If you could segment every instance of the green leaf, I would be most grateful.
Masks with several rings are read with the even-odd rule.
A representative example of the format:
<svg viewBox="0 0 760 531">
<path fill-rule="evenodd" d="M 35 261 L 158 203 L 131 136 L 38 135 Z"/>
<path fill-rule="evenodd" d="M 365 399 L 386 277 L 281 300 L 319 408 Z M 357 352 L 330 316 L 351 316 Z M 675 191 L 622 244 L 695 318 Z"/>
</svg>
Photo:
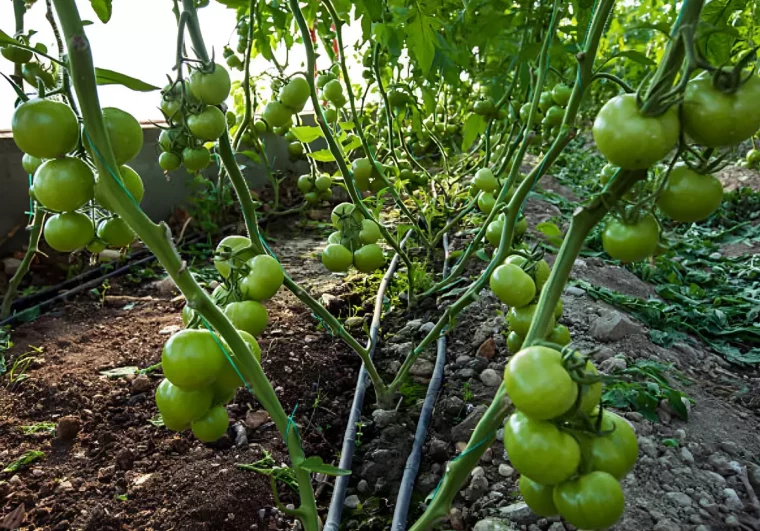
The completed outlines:
<svg viewBox="0 0 760 531">
<path fill-rule="evenodd" d="M 338 125 L 342 131 L 349 131 L 355 129 L 355 125 L 353 121 L 349 121 L 345 122 L 338 122 Z"/>
<path fill-rule="evenodd" d="M 246 157 L 255 163 L 259 163 L 261 161 L 260 156 L 256 153 L 252 151 L 248 150 L 244 151 L 237 152 L 240 154 Z"/>
<path fill-rule="evenodd" d="M 563 239 L 563 235 L 561 231 L 557 225 L 551 222 L 543 222 L 536 225 L 536 230 L 540 231 L 546 236 L 549 242 L 556 246 L 560 246 Z"/>
<path fill-rule="evenodd" d="M 329 149 L 323 149 L 308 154 L 308 156 L 316 161 L 321 162 L 334 162 L 335 158 Z"/>
<path fill-rule="evenodd" d="M 461 148 L 463 152 L 469 150 L 479 134 L 481 134 L 485 132 L 487 124 L 482 116 L 473 113 L 469 115 L 464 124 L 462 133 L 463 137 Z"/>
<path fill-rule="evenodd" d="M 627 58 L 637 63 L 647 66 L 656 66 L 656 62 L 646 56 L 642 53 L 634 50 L 625 50 L 617 53 L 611 56 L 609 60 L 611 60 L 617 57 L 622 57 Z"/>
<path fill-rule="evenodd" d="M 111 70 L 95 67 L 96 79 L 98 85 L 108 85 L 117 84 L 122 85 L 132 90 L 140 92 L 147 92 L 159 90 L 159 88 L 143 81 Z"/>
<path fill-rule="evenodd" d="M 123 366 L 125 367 L 120 367 L 103 371 L 99 371 L 99 374 L 103 375 L 109 378 L 117 378 L 124 377 L 136 374 L 139 370 L 139 367 L 135 366 Z"/>
<path fill-rule="evenodd" d="M 432 18 L 427 16 L 419 10 L 406 24 L 407 42 L 408 47 L 414 56 L 424 75 L 430 71 L 435 53 L 436 33 L 433 27 Z"/>
<path fill-rule="evenodd" d="M 318 456 L 311 456 L 302 461 L 298 466 L 303 469 L 313 473 L 320 473 L 331 476 L 347 476 L 351 474 L 351 470 L 346 470 L 323 462 L 322 458 Z"/>
<path fill-rule="evenodd" d="M 292 127 L 290 130 L 299 141 L 307 144 L 323 136 L 320 126 L 299 126 L 297 127 Z"/>
<path fill-rule="evenodd" d="M 90 0 L 93 9 L 101 22 L 106 23 L 109 21 L 112 15 L 112 0 Z"/>
<path fill-rule="evenodd" d="M 45 457 L 45 453 L 41 451 L 31 450 L 24 453 L 20 458 L 6 466 L 2 471 L 4 473 L 13 473 L 40 459 Z"/>
<path fill-rule="evenodd" d="M 18 42 L 9 35 L 1 30 L 0 31 L 0 43 L 10 44 L 14 44 Z"/>
<path fill-rule="evenodd" d="M 731 51 L 738 34 L 730 24 L 734 13 L 743 10 L 747 4 L 747 0 L 713 0 L 704 7 L 700 16 L 700 23 L 710 29 L 701 31 L 702 37 L 698 39 L 698 46 L 707 60 L 714 64 L 721 64 L 727 62 L 731 55 Z"/>
<path fill-rule="evenodd" d="M 408 231 L 412 230 L 415 227 L 413 226 L 414 225 L 401 223 L 397 225 L 397 241 L 400 241 Z"/>
</svg>

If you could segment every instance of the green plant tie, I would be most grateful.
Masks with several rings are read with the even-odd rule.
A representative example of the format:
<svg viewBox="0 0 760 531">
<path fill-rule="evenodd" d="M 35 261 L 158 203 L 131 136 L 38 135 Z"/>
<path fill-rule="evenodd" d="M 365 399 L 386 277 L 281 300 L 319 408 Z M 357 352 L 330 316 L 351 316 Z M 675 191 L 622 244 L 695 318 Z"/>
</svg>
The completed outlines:
<svg viewBox="0 0 760 531">
<path fill-rule="evenodd" d="M 293 419 L 297 411 L 299 404 L 297 403 L 294 408 L 292 412 L 288 417 L 285 436 L 286 443 L 289 436 L 289 432 L 292 425 L 296 435 L 300 439 L 297 426 Z"/>
<path fill-rule="evenodd" d="M 224 355 L 248 391 L 255 395 L 254 391 L 244 377 L 232 358 L 224 344 L 204 317 L 200 315 L 201 320 L 205 327 L 211 334 L 215 341 L 222 351 Z"/>
<path fill-rule="evenodd" d="M 29 210 L 27 213 L 29 217 L 29 224 L 32 221 L 34 212 L 34 201 L 30 193 L 29 206 Z M 29 175 L 28 173 L 29 190 L 31 193 L 31 191 L 33 187 L 33 175 L 30 173 Z"/>
<path fill-rule="evenodd" d="M 476 444 L 469 448 L 451 460 L 449 464 L 453 463 L 462 458 L 466 455 L 474 451 L 486 443 L 492 437 L 497 433 L 493 431 L 484 438 Z M 428 497 L 425 501 L 428 502 L 432 502 L 435 498 L 442 484 L 445 477 L 445 473 L 439 481 L 435 489 Z"/>
</svg>

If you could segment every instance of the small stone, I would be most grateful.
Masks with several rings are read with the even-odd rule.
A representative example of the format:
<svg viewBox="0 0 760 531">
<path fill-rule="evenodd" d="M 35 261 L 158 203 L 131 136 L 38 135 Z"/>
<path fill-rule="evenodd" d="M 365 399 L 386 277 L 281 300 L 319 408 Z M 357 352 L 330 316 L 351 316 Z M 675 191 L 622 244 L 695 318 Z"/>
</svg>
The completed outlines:
<svg viewBox="0 0 760 531">
<path fill-rule="evenodd" d="M 690 464 L 694 463 L 694 459 L 693 455 L 690 450 L 689 450 L 683 446 L 680 451 L 680 455 L 682 462 Z"/>
<path fill-rule="evenodd" d="M 2 260 L 5 274 L 9 277 L 14 275 L 18 269 L 21 264 L 21 260 L 12 257 L 8 257 Z"/>
<path fill-rule="evenodd" d="M 486 449 L 481 457 L 481 461 L 485 463 L 489 463 L 492 462 L 493 458 L 493 451 L 490 447 Z"/>
<path fill-rule="evenodd" d="M 321 301 L 323 305 L 331 314 L 336 315 L 340 314 L 342 310 L 346 309 L 346 304 L 344 300 L 339 297 L 333 295 L 328 293 L 323 293 L 321 297 Z"/>
<path fill-rule="evenodd" d="M 376 426 L 381 429 L 386 427 L 391 424 L 395 420 L 397 416 L 397 412 L 394 410 L 386 410 L 378 409 L 374 410 L 372 414 L 373 420 Z"/>
<path fill-rule="evenodd" d="M 586 292 L 582 288 L 575 286 L 570 286 L 565 289 L 565 294 L 578 297 L 584 296 Z"/>
<path fill-rule="evenodd" d="M 738 512 L 744 510 L 744 504 L 739 497 L 737 493 L 734 489 L 730 488 L 724 488 L 723 491 L 724 502 L 727 508 L 732 511 Z"/>
<path fill-rule="evenodd" d="M 430 361 L 423 358 L 419 358 L 412 366 L 409 371 L 411 375 L 416 376 L 428 378 L 431 377 L 434 371 L 434 363 Z"/>
<path fill-rule="evenodd" d="M 755 491 L 760 496 L 760 465 L 753 463 L 748 463 L 747 468 L 747 472 L 749 480 Z"/>
<path fill-rule="evenodd" d="M 416 483 L 416 487 L 419 492 L 426 495 L 432 492 L 437 486 L 441 480 L 441 476 L 437 474 L 433 473 L 423 473 L 418 476 Z"/>
<path fill-rule="evenodd" d="M 479 521 L 473 526 L 472 531 L 512 531 L 516 529 L 510 522 L 497 518 L 490 517 Z"/>
<path fill-rule="evenodd" d="M 176 290 L 176 286 L 174 282 L 171 277 L 167 276 L 163 278 L 156 281 L 151 284 L 151 287 L 156 290 L 159 294 L 168 295 L 172 294 Z"/>
<path fill-rule="evenodd" d="M 171 335 L 181 330 L 181 327 L 178 325 L 168 325 L 168 326 L 161 328 L 158 333 L 160 335 Z"/>
<path fill-rule="evenodd" d="M 496 371 L 489 368 L 480 373 L 480 379 L 486 386 L 491 387 L 497 387 L 501 385 L 502 379 L 501 375 Z"/>
<path fill-rule="evenodd" d="M 66 416 L 59 419 L 56 429 L 56 437 L 62 441 L 73 441 L 77 436 L 81 427 L 81 422 L 77 417 L 71 416 Z"/>
<path fill-rule="evenodd" d="M 113 477 L 115 473 L 116 469 L 116 465 L 109 465 L 111 466 L 104 467 L 98 470 L 97 479 L 102 482 L 106 483 L 110 481 Z"/>
<path fill-rule="evenodd" d="M 627 363 L 625 359 L 620 357 L 615 356 L 604 361 L 599 365 L 599 369 L 605 373 L 610 373 L 616 370 L 622 370 L 627 367 Z"/>
<path fill-rule="evenodd" d="M 469 485 L 465 490 L 465 499 L 468 501 L 474 501 L 482 497 L 488 490 L 489 483 L 487 479 L 483 474 L 472 478 Z"/>
<path fill-rule="evenodd" d="M 132 382 L 130 388 L 132 393 L 135 394 L 145 393 L 150 391 L 152 387 L 152 383 L 150 379 L 147 375 L 143 374 L 138 374 Z"/>
<path fill-rule="evenodd" d="M 451 429 L 450 436 L 451 440 L 455 442 L 464 441 L 468 441 L 473 430 L 487 409 L 487 405 L 479 405 L 473 409 L 471 413 L 461 422 L 458 425 Z"/>
<path fill-rule="evenodd" d="M 616 341 L 632 335 L 641 334 L 644 332 L 644 327 L 640 324 L 633 321 L 622 313 L 613 310 L 609 310 L 604 314 L 593 321 L 590 326 L 589 330 L 589 334 L 596 339 L 604 342 Z"/>
<path fill-rule="evenodd" d="M 711 530 L 708 526 L 704 525 L 700 525 L 693 531 L 711 531 Z"/>
<path fill-rule="evenodd" d="M 499 516 L 503 517 L 511 521 L 521 525 L 528 525 L 537 521 L 539 517 L 523 502 L 519 502 L 499 509 Z"/>
<path fill-rule="evenodd" d="M 554 522 L 549 526 L 548 531 L 566 531 L 566 528 L 562 522 Z"/>
<path fill-rule="evenodd" d="M 11 485 L 15 487 L 19 487 L 23 485 L 23 482 L 20 477 L 16 474 L 10 478 L 9 483 Z"/>
<path fill-rule="evenodd" d="M 504 463 L 499 465 L 498 470 L 498 474 L 503 477 L 511 477 L 513 476 L 515 471 L 512 467 Z"/>
<path fill-rule="evenodd" d="M 257 429 L 269 420 L 269 415 L 267 411 L 263 410 L 247 410 L 245 418 L 244 423 L 246 427 L 253 430 Z"/>
<path fill-rule="evenodd" d="M 686 494 L 679 492 L 675 491 L 673 492 L 669 492 L 665 494 L 666 498 L 675 504 L 685 507 L 689 507 L 692 505 L 692 501 L 690 497 Z"/>
<path fill-rule="evenodd" d="M 656 459 L 658 452 L 657 447 L 655 443 L 651 438 L 645 437 L 639 437 L 638 441 L 640 449 L 644 454 Z"/>
<path fill-rule="evenodd" d="M 366 480 L 362 479 L 357 485 L 357 489 L 360 493 L 364 494 L 368 494 L 370 492 L 370 488 L 369 484 Z"/>
<path fill-rule="evenodd" d="M 505 429 L 501 428 L 496 432 L 496 440 L 500 442 L 503 442 L 504 438 L 504 430 Z"/>
<path fill-rule="evenodd" d="M 718 444 L 719 448 L 726 453 L 731 456 L 737 458 L 742 456 L 743 452 L 741 448 L 740 448 L 738 444 L 732 441 L 723 441 Z"/>
<path fill-rule="evenodd" d="M 722 475 L 717 473 L 710 470 L 703 470 L 702 473 L 707 479 L 707 483 L 718 485 L 716 486 L 721 486 L 726 484 L 726 479 Z"/>
<path fill-rule="evenodd" d="M 71 481 L 67 480 L 64 480 L 58 483 L 58 489 L 62 491 L 63 492 L 71 492 L 75 489 Z"/>
<path fill-rule="evenodd" d="M 736 474 L 734 467 L 730 463 L 727 457 L 719 453 L 712 453 L 708 459 L 708 463 L 713 470 L 723 476 L 730 476 Z"/>
<path fill-rule="evenodd" d="M 732 528 L 737 528 L 741 527 L 741 523 L 738 518 L 734 515 L 731 515 L 727 517 L 724 521 L 727 527 Z"/>
<path fill-rule="evenodd" d="M 346 509 L 353 510 L 357 509 L 360 505 L 360 498 L 356 495 L 350 495 L 345 498 L 344 502 L 344 506 Z"/>
<path fill-rule="evenodd" d="M 658 521 L 652 529 L 652 531 L 678 531 L 682 528 L 670 519 L 664 519 L 659 521 Z"/>
<path fill-rule="evenodd" d="M 440 439 L 433 438 L 429 445 L 429 454 L 432 460 L 436 462 L 443 462 L 448 460 L 449 454 L 449 447 L 448 443 Z"/>
<path fill-rule="evenodd" d="M 493 337 L 489 337 L 479 347 L 477 352 L 477 356 L 483 357 L 487 359 L 492 359 L 496 352 L 496 347 L 495 342 Z"/>
<path fill-rule="evenodd" d="M 476 373 L 474 369 L 468 368 L 463 368 L 456 372 L 456 376 L 461 379 L 464 380 L 468 380 L 474 377 Z"/>
<path fill-rule="evenodd" d="M 485 476 L 485 471 L 483 467 L 481 466 L 476 466 L 471 472 L 471 476 L 474 478 L 478 477 Z"/>
<path fill-rule="evenodd" d="M 626 412 L 624 415 L 625 418 L 634 422 L 642 422 L 644 417 L 641 413 L 637 412 L 633 411 L 635 412 Z"/>
<path fill-rule="evenodd" d="M 435 327 L 435 323 L 431 322 L 426 322 L 420 326 L 419 330 L 421 334 L 426 335 L 433 331 Z"/>
<path fill-rule="evenodd" d="M 451 528 L 455 531 L 464 531 L 465 525 L 461 509 L 457 508 L 451 508 L 449 511 L 449 521 Z"/>
</svg>

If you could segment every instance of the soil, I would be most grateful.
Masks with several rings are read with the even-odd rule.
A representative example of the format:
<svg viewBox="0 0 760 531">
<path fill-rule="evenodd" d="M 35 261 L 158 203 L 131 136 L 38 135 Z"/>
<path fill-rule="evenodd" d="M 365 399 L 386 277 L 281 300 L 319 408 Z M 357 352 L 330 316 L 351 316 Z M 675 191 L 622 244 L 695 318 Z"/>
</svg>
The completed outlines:
<svg viewBox="0 0 760 531">
<path fill-rule="evenodd" d="M 251 394 L 241 389 L 229 409 L 232 426 L 223 440 L 206 446 L 187 434 L 178 435 L 148 422 L 157 414 L 152 396 L 161 375 L 108 378 L 99 371 L 132 365 L 144 368 L 159 362 L 163 342 L 180 324 L 181 300 L 166 281 L 137 285 L 115 280 L 103 301 L 85 295 L 15 330 L 8 361 L 34 350 L 27 378 L 0 393 L 0 463 L 8 464 L 29 450 L 42 450 L 46 457 L 17 472 L 0 474 L 0 515 L 6 518 L 23 505 L 23 529 L 154 530 L 291 529 L 295 524 L 274 508 L 268 477 L 237 468 L 238 463 L 254 463 L 270 453 L 275 463 L 288 463 L 280 437 Z M 632 423 L 639 437 L 640 460 L 623 482 L 627 500 L 625 515 L 613 530 L 700 531 L 731 529 L 760 530 L 760 513 L 751 506 L 760 490 L 760 376 L 754 368 L 732 366 L 695 337 L 666 349 L 653 343 L 645 326 L 620 310 L 595 300 L 576 285 L 563 294 L 564 312 L 559 322 L 568 326 L 579 349 L 594 352 L 596 365 L 607 374 L 648 360 L 672 365 L 670 383 L 690 397 L 688 420 L 681 419 L 666 400 L 658 405 L 654 422 L 631 410 L 617 410 Z M 308 454 L 318 454 L 327 462 L 336 463 L 359 366 L 358 359 L 342 342 L 326 334 L 302 303 L 283 289 L 267 304 L 271 322 L 261 338 L 265 369 L 286 408 L 294 413 Z M 436 488 L 448 460 L 454 459 L 468 438 L 472 422 L 491 400 L 497 387 L 487 375 L 500 375 L 508 360 L 503 316 L 507 309 L 487 289 L 459 318 L 449 335 L 445 380 L 428 437 L 409 521 L 421 513 L 423 499 Z M 371 393 L 367 398 L 349 494 L 356 499 L 344 511 L 345 529 L 387 529 L 406 456 L 412 444 L 419 407 L 435 358 L 432 348 L 422 354 L 396 413 L 374 416 Z M 557 518 L 538 518 L 522 504 L 516 485 L 517 477 L 498 435 L 456 500 L 444 529 L 486 531 L 575 529 Z M 345 317 L 371 308 L 371 298 L 340 276 L 326 275 L 315 256 L 323 245 L 323 237 L 278 232 L 271 245 L 289 272 L 325 303 L 332 312 Z M 387 315 L 377 356 L 381 370 L 393 370 L 439 313 L 430 300 L 412 316 L 393 310 Z M 626 269 L 609 265 L 596 257 L 578 259 L 571 276 L 644 299 L 654 296 L 654 288 Z M 527 207 L 532 223 L 558 216 L 558 208 L 535 197 Z M 58 433 L 25 434 L 20 428 L 43 422 L 56 423 Z M 321 509 L 329 503 L 330 485 L 317 485 Z M 546 187 L 564 195 L 572 193 L 550 179 Z M 280 483 L 284 503 L 296 501 Z M 311 219 L 326 219 L 328 212 L 316 212 Z M 482 264 L 474 263 L 468 272 L 475 275 Z M 617 325 L 606 329 L 600 323 L 611 320 Z M 244 432 L 244 445 L 235 441 Z"/>
</svg>

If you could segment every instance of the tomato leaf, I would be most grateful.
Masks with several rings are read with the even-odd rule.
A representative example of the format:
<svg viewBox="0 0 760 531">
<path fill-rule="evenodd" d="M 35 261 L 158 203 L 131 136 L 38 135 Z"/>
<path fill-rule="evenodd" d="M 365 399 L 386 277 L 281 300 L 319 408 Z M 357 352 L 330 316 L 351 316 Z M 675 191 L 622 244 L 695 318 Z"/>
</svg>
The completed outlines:
<svg viewBox="0 0 760 531">
<path fill-rule="evenodd" d="M 0 44 L 4 43 L 7 44 L 14 44 L 18 42 L 9 35 L 1 30 L 0 31 Z"/>
<path fill-rule="evenodd" d="M 546 236 L 547 236 L 548 241 L 554 245 L 559 246 L 562 244 L 563 236 L 562 232 L 557 225 L 551 222 L 543 222 L 538 224 L 537 224 L 535 228 Z"/>
<path fill-rule="evenodd" d="M 414 226 L 410 224 L 402 224 L 404 223 L 397 225 L 397 241 L 400 241 L 406 233 L 414 228 Z"/>
<path fill-rule="evenodd" d="M 478 135 L 484 133 L 487 125 L 484 119 L 479 115 L 472 113 L 467 118 L 463 127 L 463 133 L 462 131 L 463 138 L 461 147 L 462 151 L 467 151 L 472 145 Z"/>
<path fill-rule="evenodd" d="M 622 57 L 627 58 L 637 63 L 648 66 L 656 66 L 656 62 L 646 56 L 642 53 L 634 50 L 624 50 L 612 55 L 607 61 L 608 62 L 617 57 Z"/>
<path fill-rule="evenodd" d="M 321 162 L 332 162 L 336 160 L 333 155 L 329 149 L 323 149 L 308 154 L 309 157 L 316 161 Z"/>
<path fill-rule="evenodd" d="M 292 127 L 290 130 L 294 135 L 298 141 L 308 144 L 319 138 L 323 136 L 320 126 L 299 126 L 297 127 Z"/>
<path fill-rule="evenodd" d="M 102 68 L 95 68 L 97 85 L 110 85 L 117 84 L 122 85 L 132 90 L 140 92 L 147 92 L 159 90 L 159 88 L 143 81 L 114 71 Z"/>
<path fill-rule="evenodd" d="M 4 473 L 11 473 L 15 472 L 40 459 L 45 457 L 45 452 L 35 450 L 31 450 L 24 453 L 20 458 L 6 466 L 2 471 Z"/>
<path fill-rule="evenodd" d="M 260 156 L 256 153 L 252 151 L 248 150 L 244 151 L 237 152 L 240 154 L 246 157 L 252 161 L 252 162 L 257 163 L 261 162 Z"/>
<path fill-rule="evenodd" d="M 430 71 L 435 53 L 436 33 L 433 27 L 433 19 L 418 10 L 406 24 L 407 44 L 425 76 Z"/>
<path fill-rule="evenodd" d="M 699 21 L 707 26 L 697 44 L 706 59 L 715 64 L 723 64 L 729 60 L 734 43 L 739 35 L 731 25 L 734 13 L 743 10 L 747 4 L 747 0 L 714 0 L 703 7 Z"/>
<path fill-rule="evenodd" d="M 346 470 L 323 462 L 322 458 L 318 456 L 312 456 L 303 460 L 299 465 L 299 467 L 313 473 L 320 473 L 331 476 L 347 476 L 351 474 L 351 470 Z"/>
<path fill-rule="evenodd" d="M 112 0 L 90 0 L 93 9 L 101 22 L 106 23 L 109 21 L 112 15 Z"/>
</svg>

